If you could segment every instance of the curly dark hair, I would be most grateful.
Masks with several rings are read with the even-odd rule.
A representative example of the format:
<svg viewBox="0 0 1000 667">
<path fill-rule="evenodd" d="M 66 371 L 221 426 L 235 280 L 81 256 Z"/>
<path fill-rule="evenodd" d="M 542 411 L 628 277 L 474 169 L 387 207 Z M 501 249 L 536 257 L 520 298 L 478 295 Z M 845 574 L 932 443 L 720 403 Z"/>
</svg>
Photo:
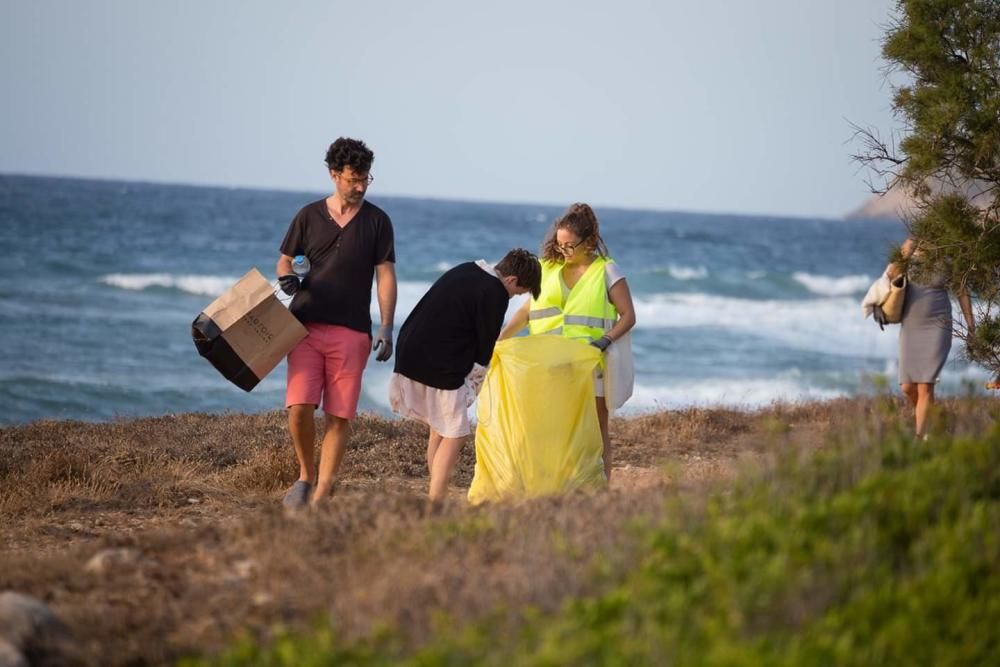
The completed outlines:
<svg viewBox="0 0 1000 667">
<path fill-rule="evenodd" d="M 602 257 L 607 257 L 609 253 L 606 245 L 599 231 L 599 225 L 596 215 L 591 207 L 585 203 L 573 203 L 553 224 L 546 236 L 541 249 L 542 258 L 548 261 L 561 263 L 565 259 L 562 253 L 557 249 L 556 232 L 560 229 L 569 230 L 580 238 L 582 243 L 581 247 L 594 252 Z"/>
<path fill-rule="evenodd" d="M 349 166 L 355 174 L 368 174 L 374 159 L 374 154 L 363 141 L 350 138 L 340 137 L 330 145 L 327 151 L 325 161 L 329 170 L 340 172 Z"/>
<path fill-rule="evenodd" d="M 518 286 L 528 289 L 536 300 L 540 294 L 541 280 L 541 266 L 537 257 L 528 250 L 521 248 L 516 248 L 509 251 L 494 267 L 497 273 L 504 277 L 511 276 L 516 277 Z"/>
</svg>

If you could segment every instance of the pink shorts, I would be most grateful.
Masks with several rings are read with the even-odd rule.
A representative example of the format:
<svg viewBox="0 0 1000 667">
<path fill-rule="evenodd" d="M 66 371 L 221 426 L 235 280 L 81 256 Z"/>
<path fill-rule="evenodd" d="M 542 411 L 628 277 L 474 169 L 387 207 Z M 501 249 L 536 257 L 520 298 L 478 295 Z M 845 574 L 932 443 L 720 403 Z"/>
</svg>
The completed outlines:
<svg viewBox="0 0 1000 667">
<path fill-rule="evenodd" d="M 303 404 L 319 405 L 322 396 L 323 412 L 341 418 L 350 419 L 356 416 L 363 374 L 371 349 L 371 339 L 369 335 L 342 326 L 311 323 L 305 325 L 309 333 L 288 355 L 286 407 Z"/>
</svg>

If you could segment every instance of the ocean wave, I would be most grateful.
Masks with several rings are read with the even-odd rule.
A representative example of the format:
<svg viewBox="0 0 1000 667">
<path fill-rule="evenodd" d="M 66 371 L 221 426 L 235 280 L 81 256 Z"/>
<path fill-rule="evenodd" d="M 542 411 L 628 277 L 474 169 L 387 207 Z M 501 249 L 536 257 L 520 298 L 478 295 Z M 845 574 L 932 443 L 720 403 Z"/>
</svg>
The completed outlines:
<svg viewBox="0 0 1000 667">
<path fill-rule="evenodd" d="M 709 276 L 709 271 L 705 266 L 701 265 L 695 267 L 675 264 L 672 263 L 665 266 L 656 266 L 651 269 L 652 274 L 660 276 L 664 274 L 668 275 L 674 280 L 681 281 L 704 280 Z"/>
<path fill-rule="evenodd" d="M 847 297 L 804 300 L 751 300 L 697 293 L 661 293 L 645 297 L 633 297 L 638 329 L 719 328 L 737 331 L 799 349 L 841 356 L 860 356 L 886 358 L 896 356 L 898 327 L 892 326 L 881 332 L 870 318 L 864 318 L 859 300 Z"/>
<path fill-rule="evenodd" d="M 395 324 L 397 332 L 399 328 L 416 305 L 433 283 L 425 281 L 409 281 L 403 280 L 397 282 L 397 301 L 395 313 Z M 377 291 L 373 286 L 372 301 L 370 312 L 373 322 L 377 326 L 380 321 L 380 312 L 377 297 Z"/>
<path fill-rule="evenodd" d="M 795 370 L 783 373 L 772 378 L 751 377 L 739 378 L 685 378 L 669 383 L 659 382 L 655 384 L 643 381 L 641 370 L 639 370 L 632 398 L 623 407 L 621 414 L 625 415 L 659 410 L 692 407 L 727 407 L 741 409 L 757 409 L 778 402 L 803 402 L 869 394 L 875 390 L 870 376 L 859 372 L 854 379 L 842 375 L 835 383 L 838 387 L 820 386 L 810 374 Z M 982 387 L 992 376 L 980 367 L 969 364 L 958 358 L 950 358 L 937 391 L 944 396 L 991 395 Z M 897 363 L 893 360 L 886 363 L 884 374 L 891 388 L 896 388 Z"/>
<path fill-rule="evenodd" d="M 693 267 L 679 266 L 671 264 L 667 268 L 669 275 L 673 278 L 680 281 L 701 280 L 708 277 L 708 270 L 703 266 Z"/>
<path fill-rule="evenodd" d="M 111 274 L 99 277 L 98 282 L 117 288 L 136 291 L 151 289 L 172 289 L 195 295 L 219 296 L 237 282 L 240 278 L 228 276 L 156 274 Z M 401 323 L 433 283 L 425 281 L 398 281 L 396 319 L 397 324 Z M 376 290 L 373 286 L 371 312 L 374 322 L 379 323 L 379 308 L 376 295 Z M 281 293 L 278 297 L 284 302 L 290 302 L 291 298 Z"/>
<path fill-rule="evenodd" d="M 743 409 L 753 409 L 765 406 L 777 401 L 795 402 L 831 399 L 849 395 L 849 391 L 816 387 L 809 384 L 809 379 L 793 374 L 776 378 L 748 378 L 740 379 L 718 378 L 686 379 L 669 384 L 651 384 L 642 382 L 642 374 L 640 369 L 632 397 L 617 414 L 626 415 L 659 410 L 692 407 L 729 407 Z M 391 374 L 390 369 L 368 366 L 364 390 L 367 399 L 381 412 L 390 413 L 388 389 Z M 474 408 L 470 414 L 475 415 Z"/>
<path fill-rule="evenodd" d="M 769 379 L 763 378 L 746 378 L 738 379 L 710 378 L 695 380 L 684 380 L 671 385 L 652 385 L 636 383 L 633 396 L 623 408 L 623 414 L 689 407 L 726 407 L 742 409 L 754 409 L 766 406 L 777 401 L 794 402 L 831 399 L 849 395 L 846 391 L 816 387 L 790 377 Z"/>
<path fill-rule="evenodd" d="M 785 346 L 839 356 L 865 357 L 892 359 L 897 355 L 898 326 L 887 327 L 886 331 L 880 331 L 871 319 L 863 317 L 859 300 L 847 297 L 804 300 L 752 300 L 698 293 L 661 293 L 648 296 L 633 295 L 638 330 L 650 332 L 659 329 L 698 328 L 717 328 L 746 333 Z M 395 318 L 397 331 L 409 314 L 432 284 L 426 281 L 399 281 Z M 510 317 L 527 299 L 526 294 L 511 298 L 506 317 Z M 377 325 L 380 318 L 377 299 L 373 298 L 370 314 Z"/>
<path fill-rule="evenodd" d="M 121 289 L 136 291 L 141 291 L 153 288 L 166 289 L 172 289 L 195 295 L 212 296 L 219 296 L 240 279 L 230 276 L 193 275 L 155 274 L 109 274 L 100 277 L 97 282 Z"/>
<path fill-rule="evenodd" d="M 794 280 L 801 284 L 812 293 L 823 296 L 845 296 L 865 293 L 874 279 L 867 275 L 853 275 L 838 277 L 815 275 L 803 272 L 795 272 L 792 276 Z"/>
</svg>

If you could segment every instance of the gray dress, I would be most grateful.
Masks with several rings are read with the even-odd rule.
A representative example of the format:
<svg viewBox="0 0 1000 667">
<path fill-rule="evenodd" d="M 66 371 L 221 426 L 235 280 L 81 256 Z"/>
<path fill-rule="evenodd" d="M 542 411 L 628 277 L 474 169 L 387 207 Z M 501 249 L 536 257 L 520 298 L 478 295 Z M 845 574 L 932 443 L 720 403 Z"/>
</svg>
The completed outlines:
<svg viewBox="0 0 1000 667">
<path fill-rule="evenodd" d="M 924 285 L 909 281 L 905 298 L 899 340 L 899 383 L 936 383 L 950 352 L 952 341 L 952 311 L 951 302 L 946 286 L 946 279 L 942 276 L 935 276 Z"/>
</svg>

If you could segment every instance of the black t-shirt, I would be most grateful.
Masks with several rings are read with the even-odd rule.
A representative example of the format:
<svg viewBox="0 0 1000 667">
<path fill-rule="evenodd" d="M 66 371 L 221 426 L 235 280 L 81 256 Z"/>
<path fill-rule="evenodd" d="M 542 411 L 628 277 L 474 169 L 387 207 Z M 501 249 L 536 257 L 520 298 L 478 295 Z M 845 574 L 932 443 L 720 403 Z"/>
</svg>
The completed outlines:
<svg viewBox="0 0 1000 667">
<path fill-rule="evenodd" d="M 410 313 L 400 331 L 395 352 L 395 372 L 433 388 L 451 390 L 461 387 L 474 362 L 485 365 L 489 363 L 509 302 L 509 295 L 499 279 L 470 262 L 461 264 L 449 270 L 438 279 Z"/>
<path fill-rule="evenodd" d="M 361 208 L 347 225 L 341 228 L 328 213 L 326 199 L 307 204 L 300 210 L 291 223 L 279 251 L 288 256 L 305 255 L 312 265 L 290 305 L 290 310 L 301 322 L 339 325 L 370 334 L 372 325 L 370 311 L 374 266 L 386 262 L 395 262 L 393 230 L 389 215 L 373 204 L 364 200 Z"/>
</svg>

